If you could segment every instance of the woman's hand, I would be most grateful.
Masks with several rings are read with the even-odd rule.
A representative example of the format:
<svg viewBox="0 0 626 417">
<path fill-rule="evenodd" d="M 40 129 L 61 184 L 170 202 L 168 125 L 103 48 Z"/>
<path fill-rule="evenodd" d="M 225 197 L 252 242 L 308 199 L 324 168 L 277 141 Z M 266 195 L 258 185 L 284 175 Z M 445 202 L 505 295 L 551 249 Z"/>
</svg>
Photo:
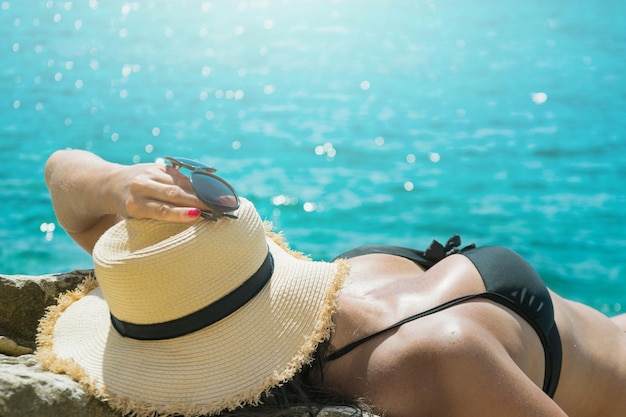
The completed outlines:
<svg viewBox="0 0 626 417">
<path fill-rule="evenodd" d="M 178 222 L 193 222 L 199 217 L 200 211 L 207 208 L 196 196 L 187 177 L 173 168 L 164 164 L 150 163 L 127 166 L 111 163 L 89 152 L 77 150 L 65 150 L 52 153 L 46 164 L 45 175 L 58 222 L 78 244 L 90 253 L 99 237 L 110 227 L 124 218 L 149 218 L 163 221 Z"/>
<path fill-rule="evenodd" d="M 119 166 L 111 176 L 111 194 L 116 202 L 118 215 L 129 218 L 150 218 L 158 220 L 174 222 L 188 222 L 193 221 L 199 217 L 201 210 L 208 209 L 195 195 L 188 177 L 168 165 L 153 163 L 128 166 Z"/>
</svg>

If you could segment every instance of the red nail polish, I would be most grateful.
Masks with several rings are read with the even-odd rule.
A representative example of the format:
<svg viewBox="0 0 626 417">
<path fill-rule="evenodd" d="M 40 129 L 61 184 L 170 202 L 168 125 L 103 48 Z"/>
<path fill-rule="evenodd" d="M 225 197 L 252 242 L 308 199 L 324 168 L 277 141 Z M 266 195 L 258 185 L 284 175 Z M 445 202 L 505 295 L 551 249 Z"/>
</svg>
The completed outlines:
<svg viewBox="0 0 626 417">
<path fill-rule="evenodd" d="M 187 214 L 188 214 L 189 217 L 194 218 L 198 217 L 201 213 L 201 211 L 200 210 L 196 208 L 191 208 L 193 209 L 189 209 Z"/>
</svg>

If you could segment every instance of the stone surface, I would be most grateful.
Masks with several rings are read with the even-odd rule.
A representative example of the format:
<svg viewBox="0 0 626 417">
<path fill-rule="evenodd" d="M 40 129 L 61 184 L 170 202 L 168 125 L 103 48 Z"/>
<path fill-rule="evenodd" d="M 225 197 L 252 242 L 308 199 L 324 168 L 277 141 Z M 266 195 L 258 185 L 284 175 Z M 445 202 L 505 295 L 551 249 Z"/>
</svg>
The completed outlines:
<svg viewBox="0 0 626 417">
<path fill-rule="evenodd" d="M 93 272 L 89 270 L 60 274 L 37 276 L 11 275 L 0 275 L 0 417 L 121 417 L 103 403 L 86 394 L 79 384 L 67 376 L 53 373 L 43 369 L 32 353 L 34 348 L 38 322 L 45 312 L 46 308 L 54 303 L 59 294 L 73 289 Z M 317 417 L 350 417 L 351 412 L 340 407 L 324 408 Z"/>
<path fill-rule="evenodd" d="M 19 345 L 14 341 L 10 339 L 5 336 L 0 336 L 0 354 L 12 356 L 17 356 L 32 353 L 33 349 Z"/>
<path fill-rule="evenodd" d="M 15 357 L 0 355 L 0 416 L 9 417 L 120 417 L 103 403 L 86 394 L 79 385 L 70 378 L 64 375 L 59 375 L 43 370 L 32 354 Z"/>
<path fill-rule="evenodd" d="M 352 409 L 344 407 L 327 407 L 318 412 L 316 417 L 350 417 L 354 415 Z M 362 415 L 364 417 L 379 417 L 370 413 Z"/>
<path fill-rule="evenodd" d="M 75 288 L 87 276 L 93 271 L 75 271 L 68 273 L 37 276 L 15 275 L 0 275 L 0 334 L 12 340 L 18 345 L 31 349 L 35 349 L 35 337 L 39 320 L 49 305 L 53 304 L 60 293 Z"/>
</svg>

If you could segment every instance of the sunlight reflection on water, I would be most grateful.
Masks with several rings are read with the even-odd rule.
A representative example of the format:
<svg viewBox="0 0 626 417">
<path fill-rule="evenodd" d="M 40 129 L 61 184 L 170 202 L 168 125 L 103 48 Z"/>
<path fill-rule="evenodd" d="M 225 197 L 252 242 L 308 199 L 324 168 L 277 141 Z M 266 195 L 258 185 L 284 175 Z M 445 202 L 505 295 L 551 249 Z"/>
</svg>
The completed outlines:
<svg viewBox="0 0 626 417">
<path fill-rule="evenodd" d="M 414 2 L 350 1 L 50 1 L 35 3 L 4 1 L 0 3 L 3 111 L 0 115 L 0 159 L 5 167 L 0 180 L 3 205 L 0 221 L 1 273 L 36 273 L 85 267 L 91 263 L 57 226 L 43 182 L 43 163 L 52 150 L 67 147 L 87 149 L 120 163 L 150 162 L 169 154 L 194 157 L 219 168 L 240 193 L 253 199 L 263 216 L 274 220 L 298 249 L 325 259 L 356 244 L 384 242 L 421 247 L 456 232 L 480 244 L 497 243 L 512 246 L 530 259 L 559 291 L 611 311 L 625 303 L 624 241 L 619 232 L 626 226 L 624 178 L 626 171 L 623 62 L 625 39 L 619 20 L 625 4 L 611 0 L 602 4 L 578 2 L 576 6 L 503 2 L 483 9 L 453 2 L 421 1 Z"/>
</svg>

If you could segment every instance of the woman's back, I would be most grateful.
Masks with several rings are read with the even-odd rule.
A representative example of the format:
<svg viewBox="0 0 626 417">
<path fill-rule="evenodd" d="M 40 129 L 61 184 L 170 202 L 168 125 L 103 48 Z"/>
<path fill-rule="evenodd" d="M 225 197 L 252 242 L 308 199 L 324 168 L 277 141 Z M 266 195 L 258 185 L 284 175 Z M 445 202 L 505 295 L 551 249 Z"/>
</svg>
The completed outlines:
<svg viewBox="0 0 626 417">
<path fill-rule="evenodd" d="M 564 415 L 542 391 L 545 363 L 543 346 L 537 333 L 527 321 L 505 306 L 483 298 L 476 298 L 402 325 L 398 328 L 383 333 L 330 364 L 327 369 L 326 384 L 365 398 L 390 416 L 415 415 L 505 415 L 509 416 L 546 415 L 553 416 Z M 386 254 L 370 254 L 350 259 L 352 272 L 339 299 L 339 310 L 335 316 L 336 332 L 331 343 L 338 349 L 414 314 L 425 311 L 455 298 L 486 291 L 484 281 L 470 260 L 460 255 L 449 256 L 427 271 L 408 259 Z M 563 342 L 563 369 L 555 400 L 570 416 L 595 416 L 604 408 L 603 416 L 625 416 L 626 402 L 618 390 L 626 384 L 626 365 L 622 364 L 616 369 L 598 369 L 598 364 L 614 362 L 616 355 L 626 355 L 625 338 L 621 329 L 606 319 L 598 321 L 594 311 L 554 296 L 555 316 Z M 607 333 L 614 336 L 610 347 L 593 336 Z M 587 381 L 592 377 L 605 389 L 596 391 Z M 568 319 L 576 315 L 576 326 Z M 615 384 L 616 378 L 622 378 L 623 384 Z"/>
</svg>

